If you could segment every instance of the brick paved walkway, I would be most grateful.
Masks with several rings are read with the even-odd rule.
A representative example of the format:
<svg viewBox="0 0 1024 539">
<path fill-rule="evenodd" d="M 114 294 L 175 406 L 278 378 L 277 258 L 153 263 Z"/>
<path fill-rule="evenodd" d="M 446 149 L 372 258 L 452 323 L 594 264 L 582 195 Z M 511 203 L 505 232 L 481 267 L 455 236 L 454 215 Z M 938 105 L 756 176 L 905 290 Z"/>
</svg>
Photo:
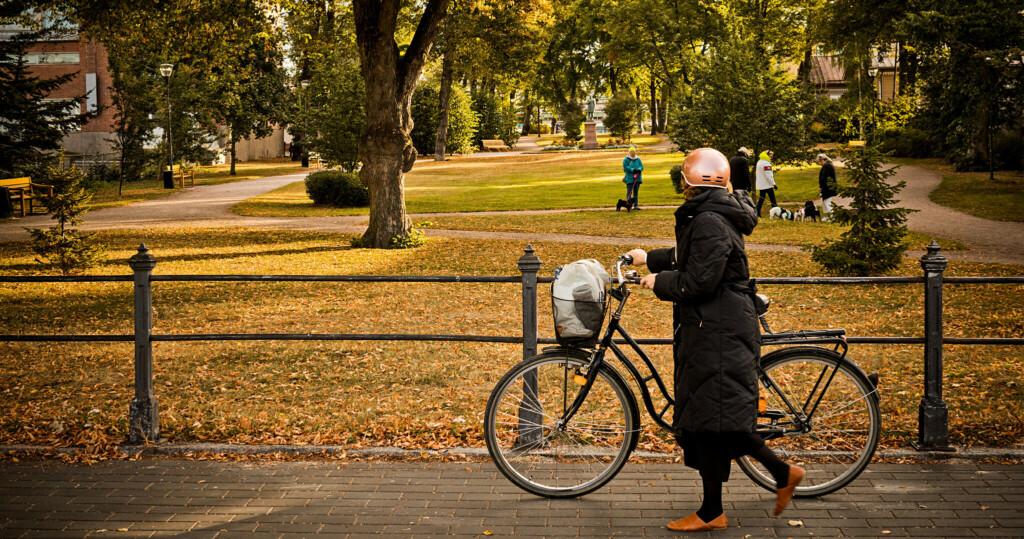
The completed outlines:
<svg viewBox="0 0 1024 539">
<path fill-rule="evenodd" d="M 521 537 L 683 536 L 663 529 L 665 521 L 691 512 L 698 503 L 698 476 L 677 464 L 630 464 L 611 485 L 585 499 L 549 501 L 521 493 L 499 476 L 490 463 L 342 463 L 330 462 L 226 463 L 205 461 L 145 460 L 136 462 L 109 462 L 88 466 L 41 462 L 0 465 L 0 537 L 139 537 L 162 536 L 205 537 L 299 537 L 317 534 L 353 538 L 372 535 L 392 537 L 468 536 Z M 701 537 L 850 536 L 888 537 L 907 536 L 1024 536 L 1024 465 L 926 464 L 904 465 L 874 464 L 854 485 L 822 500 L 799 501 L 782 518 L 769 518 L 770 494 L 758 489 L 737 471 L 726 489 L 726 509 L 734 528 Z M 789 525 L 800 518 L 803 528 Z"/>
</svg>

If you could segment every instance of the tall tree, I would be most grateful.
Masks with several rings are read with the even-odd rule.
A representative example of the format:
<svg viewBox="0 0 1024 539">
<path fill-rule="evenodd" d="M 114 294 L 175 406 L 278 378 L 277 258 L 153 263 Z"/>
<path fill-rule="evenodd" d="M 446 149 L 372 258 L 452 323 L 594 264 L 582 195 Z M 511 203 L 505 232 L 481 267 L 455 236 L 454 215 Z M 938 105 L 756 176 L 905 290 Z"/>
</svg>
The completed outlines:
<svg viewBox="0 0 1024 539">
<path fill-rule="evenodd" d="M 396 42 L 401 4 L 400 0 L 353 0 L 353 8 L 361 71 L 366 87 L 366 129 L 362 140 L 360 154 L 362 162 L 360 177 L 370 190 L 371 202 L 369 225 L 361 243 L 366 246 L 382 248 L 391 246 L 409 235 L 411 224 L 406 211 L 404 189 L 404 174 L 414 166 L 417 154 L 410 137 L 412 126 L 411 99 L 429 50 L 447 11 L 449 0 L 429 0 L 423 10 L 410 43 L 403 53 Z"/>
<path fill-rule="evenodd" d="M 787 73 L 778 68 L 763 69 L 758 66 L 756 50 L 745 37 L 737 35 L 718 43 L 710 53 L 707 64 L 698 69 L 695 76 L 702 82 L 694 90 L 685 107 L 677 107 L 670 132 L 671 138 L 682 148 L 689 149 L 705 146 L 715 147 L 725 151 L 733 151 L 741 146 L 751 147 L 758 153 L 764 149 L 772 149 L 778 162 L 804 157 L 808 144 L 809 105 L 811 101 L 800 84 Z"/>
<path fill-rule="evenodd" d="M 75 74 L 45 78 L 30 73 L 26 58 L 28 45 L 60 30 L 53 28 L 42 28 L 22 32 L 0 42 L 0 101 L 3 105 L 0 109 L 0 176 L 9 177 L 18 174 L 42 173 L 46 160 L 46 155 L 60 147 L 60 141 L 67 132 L 82 124 L 87 117 L 81 114 L 80 97 L 67 100 L 48 100 L 48 95 L 73 79 Z"/>
</svg>

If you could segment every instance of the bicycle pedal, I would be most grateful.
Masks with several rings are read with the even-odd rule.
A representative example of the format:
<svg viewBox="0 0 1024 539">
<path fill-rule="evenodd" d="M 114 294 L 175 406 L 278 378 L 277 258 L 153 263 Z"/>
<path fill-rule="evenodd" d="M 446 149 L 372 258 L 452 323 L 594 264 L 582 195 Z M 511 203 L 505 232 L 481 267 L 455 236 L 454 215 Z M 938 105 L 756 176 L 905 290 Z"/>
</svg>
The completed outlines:
<svg viewBox="0 0 1024 539">
<path fill-rule="evenodd" d="M 781 419 L 786 417 L 786 413 L 781 410 L 763 410 L 765 411 L 760 411 L 758 415 L 761 417 L 764 417 L 772 419 Z"/>
</svg>

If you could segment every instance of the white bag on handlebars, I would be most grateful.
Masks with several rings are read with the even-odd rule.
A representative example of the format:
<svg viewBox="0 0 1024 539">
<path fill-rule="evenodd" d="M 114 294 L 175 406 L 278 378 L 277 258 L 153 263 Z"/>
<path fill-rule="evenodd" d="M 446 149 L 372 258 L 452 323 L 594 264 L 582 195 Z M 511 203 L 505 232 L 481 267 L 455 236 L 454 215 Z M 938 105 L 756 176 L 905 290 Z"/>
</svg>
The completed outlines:
<svg viewBox="0 0 1024 539">
<path fill-rule="evenodd" d="M 566 264 L 556 270 L 552 288 L 553 314 L 557 341 L 562 345 L 575 346 L 593 346 L 596 342 L 602 326 L 607 304 L 607 288 L 611 278 L 605 269 L 597 260 L 585 259 Z"/>
</svg>

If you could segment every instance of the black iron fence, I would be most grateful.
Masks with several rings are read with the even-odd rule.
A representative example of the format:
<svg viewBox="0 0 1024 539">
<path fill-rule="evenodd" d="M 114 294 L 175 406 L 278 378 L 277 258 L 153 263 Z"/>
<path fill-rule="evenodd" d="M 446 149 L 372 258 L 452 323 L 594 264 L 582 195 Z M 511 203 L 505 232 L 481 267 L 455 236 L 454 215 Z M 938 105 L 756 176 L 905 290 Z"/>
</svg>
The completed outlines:
<svg viewBox="0 0 1024 539">
<path fill-rule="evenodd" d="M 345 275 L 153 275 L 157 260 L 143 244 L 129 260 L 133 275 L 63 276 L 0 276 L 0 283 L 57 283 L 133 282 L 134 330 L 132 334 L 0 334 L 0 342 L 134 342 L 135 395 L 129 406 L 129 443 L 159 439 L 159 412 L 152 382 L 153 342 L 278 340 L 283 341 L 436 341 L 522 344 L 523 358 L 535 355 L 538 344 L 554 344 L 555 339 L 538 337 L 537 304 L 537 285 L 552 282 L 552 277 L 539 277 L 541 262 L 529 244 L 518 262 L 519 276 L 367 276 Z M 520 283 L 522 288 L 522 333 L 512 336 L 456 334 L 360 333 L 223 333 L 153 334 L 152 286 L 153 282 L 372 282 L 433 283 Z M 1000 277 L 943 277 L 948 262 L 933 241 L 920 261 L 924 275 L 917 277 L 782 277 L 756 279 L 760 285 L 891 285 L 924 284 L 923 337 L 871 336 L 848 336 L 847 342 L 869 344 L 924 344 L 924 392 L 919 408 L 918 450 L 951 450 L 948 434 L 948 409 L 942 397 L 943 345 L 1024 345 L 1024 338 L 947 338 L 942 335 L 943 285 L 1000 284 L 1024 284 L 1024 276 Z M 636 339 L 639 344 L 669 345 L 671 338 Z"/>
</svg>

